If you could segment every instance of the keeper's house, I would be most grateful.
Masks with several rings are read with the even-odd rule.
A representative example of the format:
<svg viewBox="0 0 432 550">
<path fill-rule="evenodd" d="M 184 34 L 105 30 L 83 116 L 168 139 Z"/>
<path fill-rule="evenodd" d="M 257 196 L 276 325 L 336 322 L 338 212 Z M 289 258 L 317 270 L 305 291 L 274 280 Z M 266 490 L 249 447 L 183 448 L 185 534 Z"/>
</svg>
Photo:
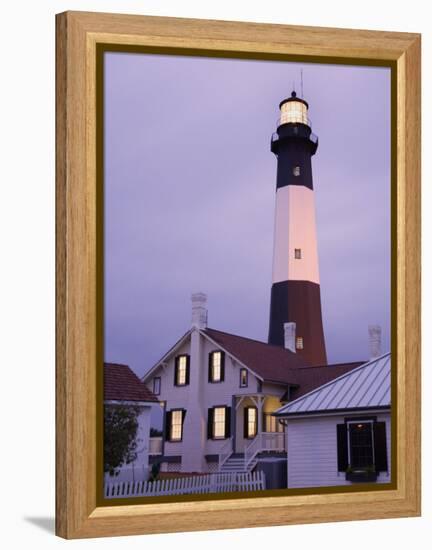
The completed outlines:
<svg viewBox="0 0 432 550">
<path fill-rule="evenodd" d="M 283 425 L 272 414 L 284 404 L 357 367 L 360 363 L 311 366 L 295 349 L 295 323 L 285 323 L 285 347 L 277 346 L 208 328 L 206 296 L 201 293 L 192 295 L 192 327 L 156 364 L 142 379 L 161 402 L 164 412 L 163 436 L 157 454 L 151 454 L 151 459 L 160 462 L 163 471 L 197 472 L 232 471 L 250 472 L 256 468 L 273 468 L 276 463 L 280 464 L 285 472 L 286 448 Z"/>
<path fill-rule="evenodd" d="M 391 412 L 391 357 L 388 353 L 366 363 L 304 395 L 280 408 L 274 415 L 284 423 L 287 446 L 287 483 L 289 488 L 347 485 L 362 482 L 389 483 L 391 478 L 390 444 Z"/>
</svg>

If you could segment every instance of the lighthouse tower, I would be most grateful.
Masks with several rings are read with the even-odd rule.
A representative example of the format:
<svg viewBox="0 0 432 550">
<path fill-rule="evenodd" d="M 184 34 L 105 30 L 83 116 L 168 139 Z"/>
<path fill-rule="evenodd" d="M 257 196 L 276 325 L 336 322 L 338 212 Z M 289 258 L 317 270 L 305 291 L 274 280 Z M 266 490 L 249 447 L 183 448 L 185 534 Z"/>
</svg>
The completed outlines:
<svg viewBox="0 0 432 550">
<path fill-rule="evenodd" d="M 270 313 L 269 336 L 268 340 L 270 344 L 284 346 L 284 323 L 295 323 L 295 350 L 312 364 L 321 365 L 327 362 L 322 320 L 314 198 L 311 158 L 317 152 L 318 138 L 311 132 L 311 124 L 308 118 L 308 103 L 298 97 L 293 90 L 291 96 L 280 103 L 280 117 L 276 133 L 272 135 L 271 150 L 277 157 L 277 175 L 273 265 Z"/>
</svg>

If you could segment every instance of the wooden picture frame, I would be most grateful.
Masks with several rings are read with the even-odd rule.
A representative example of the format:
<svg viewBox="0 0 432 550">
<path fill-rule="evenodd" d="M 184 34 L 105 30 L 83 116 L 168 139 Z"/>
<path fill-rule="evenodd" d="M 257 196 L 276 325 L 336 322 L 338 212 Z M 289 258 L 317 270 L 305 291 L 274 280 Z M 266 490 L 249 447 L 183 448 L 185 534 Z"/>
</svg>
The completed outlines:
<svg viewBox="0 0 432 550">
<path fill-rule="evenodd" d="M 56 201 L 57 304 L 56 401 L 56 532 L 61 537 L 72 538 L 154 533 L 413 516 L 420 515 L 420 35 L 415 34 L 184 19 L 77 12 L 57 14 L 56 96 L 57 100 Z M 155 51 L 205 50 L 209 55 L 263 59 L 290 59 L 351 64 L 383 64 L 392 67 L 395 90 L 393 105 L 393 147 L 392 168 L 397 190 L 393 273 L 397 281 L 392 326 L 397 335 L 397 345 L 393 351 L 397 382 L 396 395 L 395 480 L 394 487 L 385 491 L 356 489 L 342 493 L 299 491 L 293 496 L 258 496 L 254 498 L 227 498 L 198 501 L 98 506 L 97 463 L 99 459 L 96 400 L 98 389 L 96 366 L 101 359 L 98 341 L 98 327 L 102 297 L 98 279 L 97 243 L 102 231 L 98 214 L 102 199 L 97 192 L 97 115 L 97 78 L 96 63 L 99 46 L 107 43 L 121 47 L 144 46 Z"/>
</svg>

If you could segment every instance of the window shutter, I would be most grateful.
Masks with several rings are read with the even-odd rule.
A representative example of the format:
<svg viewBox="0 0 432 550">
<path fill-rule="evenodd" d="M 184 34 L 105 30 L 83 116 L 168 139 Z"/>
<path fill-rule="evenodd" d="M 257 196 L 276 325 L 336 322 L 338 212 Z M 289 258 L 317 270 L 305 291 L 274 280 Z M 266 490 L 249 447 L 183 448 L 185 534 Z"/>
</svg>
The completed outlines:
<svg viewBox="0 0 432 550">
<path fill-rule="evenodd" d="M 208 416 L 207 433 L 207 437 L 208 439 L 212 439 L 213 437 L 213 422 L 214 412 L 213 408 L 209 408 L 208 411 Z"/>
<path fill-rule="evenodd" d="M 248 438 L 248 413 L 249 407 L 245 407 L 244 410 L 244 431 L 243 436 L 244 438 Z"/>
<path fill-rule="evenodd" d="M 337 445 L 338 467 L 338 471 L 345 472 L 348 466 L 348 448 L 347 425 L 345 424 L 337 424 Z"/>
<path fill-rule="evenodd" d="M 174 373 L 174 386 L 177 386 L 177 382 L 178 376 L 177 377 L 178 367 L 178 357 L 175 358 Z"/>
<path fill-rule="evenodd" d="M 375 455 L 375 469 L 377 473 L 383 471 L 388 471 L 387 451 L 386 430 L 386 426 L 385 422 L 376 422 L 373 426 L 374 447 Z"/>
<path fill-rule="evenodd" d="M 166 411 L 165 416 L 165 439 L 166 441 L 170 441 L 170 437 L 171 417 L 171 411 Z"/>
<path fill-rule="evenodd" d="M 211 353 L 209 353 L 208 358 L 208 382 L 212 382 L 212 360 L 213 354 Z"/>
<path fill-rule="evenodd" d="M 225 353 L 223 352 L 221 352 L 221 382 L 225 381 L 224 380 L 225 368 Z"/>
<path fill-rule="evenodd" d="M 187 355 L 186 362 L 186 367 L 185 384 L 188 385 L 189 385 L 190 379 L 190 355 Z"/>
<path fill-rule="evenodd" d="M 231 407 L 227 406 L 226 408 L 225 406 L 225 438 L 230 438 L 231 436 Z"/>
<path fill-rule="evenodd" d="M 185 418 L 187 410 L 186 409 L 182 409 L 182 425 L 183 425 Z"/>
</svg>

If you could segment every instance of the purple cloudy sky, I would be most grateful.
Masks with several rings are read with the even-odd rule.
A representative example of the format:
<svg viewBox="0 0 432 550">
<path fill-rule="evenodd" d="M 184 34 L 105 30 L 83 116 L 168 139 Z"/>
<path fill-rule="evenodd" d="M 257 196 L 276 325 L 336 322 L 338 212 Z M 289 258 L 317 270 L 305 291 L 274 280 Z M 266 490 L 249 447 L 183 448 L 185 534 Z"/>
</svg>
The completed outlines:
<svg viewBox="0 0 432 550">
<path fill-rule="evenodd" d="M 294 79 L 299 92 L 300 67 L 304 74 L 304 97 L 309 103 L 313 130 L 320 138 L 318 151 L 313 160 L 324 328 L 329 362 L 341 362 L 368 358 L 368 324 L 382 324 L 384 353 L 390 346 L 390 73 L 389 69 L 259 61 L 231 60 L 116 53 L 108 53 L 105 64 L 105 360 L 128 363 L 139 375 L 145 373 L 190 326 L 190 293 L 200 290 L 209 294 L 209 326 L 264 341 L 267 337 L 272 260 L 276 159 L 270 152 L 270 135 L 275 131 L 279 101 L 290 94 Z"/>
</svg>

